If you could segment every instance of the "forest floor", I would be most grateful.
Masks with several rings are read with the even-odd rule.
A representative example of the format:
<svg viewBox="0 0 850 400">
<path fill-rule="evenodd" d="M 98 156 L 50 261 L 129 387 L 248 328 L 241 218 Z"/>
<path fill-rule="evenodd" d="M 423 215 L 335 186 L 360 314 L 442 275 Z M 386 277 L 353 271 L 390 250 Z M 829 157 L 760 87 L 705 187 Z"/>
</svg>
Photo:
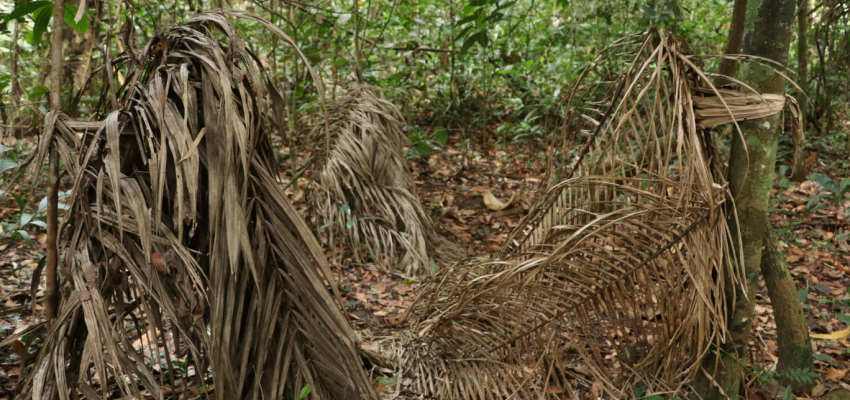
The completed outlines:
<svg viewBox="0 0 850 400">
<path fill-rule="evenodd" d="M 829 193 L 813 180 L 796 184 L 781 176 L 774 184 L 771 221 L 780 234 L 781 245 L 805 303 L 811 333 L 824 335 L 829 339 L 813 339 L 819 383 L 813 397 L 817 397 L 838 386 L 850 387 L 850 335 L 850 232 L 850 199 L 816 195 Z M 483 199 L 488 190 L 505 203 L 515 192 L 529 200 L 543 177 L 542 150 L 523 146 L 490 146 L 489 151 L 447 149 L 434 152 L 428 159 L 413 158 L 411 165 L 421 203 L 465 250 L 468 256 L 485 256 L 497 250 L 506 236 L 517 224 L 523 213 L 522 207 L 511 207 L 501 211 L 490 210 Z M 420 282 L 380 271 L 371 266 L 344 259 L 334 270 L 342 291 L 344 306 L 353 325 L 364 340 L 361 346 L 369 350 L 379 350 L 382 340 L 391 336 L 394 331 L 411 325 L 401 317 L 416 295 Z M 4 195 L 0 197 L 0 218 L 6 231 L 0 233 L 0 340 L 43 320 L 43 283 L 32 290 L 29 282 L 44 252 L 44 229 L 34 225 L 25 226 L 32 240 L 32 246 L 20 238 L 12 238 L 9 231 L 20 217 L 19 206 L 12 196 Z M 755 325 L 748 370 L 750 378 L 747 394 L 748 399 L 783 398 L 783 388 L 762 381 L 777 360 L 776 327 L 766 290 L 762 286 L 757 297 Z M 11 398 L 20 374 L 21 356 L 28 357 L 18 346 L 0 348 L 0 400 Z M 850 170 L 850 150 L 832 147 L 829 154 L 816 155 L 808 160 L 811 169 L 841 180 Z M 301 211 L 307 210 L 300 193 L 308 179 L 302 179 L 292 195 Z M 375 388 L 388 394 L 396 388 L 386 388 L 391 382 L 378 379 Z M 8 193 L 28 196 L 26 187 L 11 187 Z"/>
</svg>

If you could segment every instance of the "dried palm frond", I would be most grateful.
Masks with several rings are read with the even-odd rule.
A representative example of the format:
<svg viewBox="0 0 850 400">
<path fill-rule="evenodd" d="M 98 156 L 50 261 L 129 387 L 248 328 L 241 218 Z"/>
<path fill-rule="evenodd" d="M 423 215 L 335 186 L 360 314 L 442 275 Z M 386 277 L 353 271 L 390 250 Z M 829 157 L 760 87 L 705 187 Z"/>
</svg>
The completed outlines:
<svg viewBox="0 0 850 400">
<path fill-rule="evenodd" d="M 292 45 L 284 33 L 270 23 L 235 10 L 215 10 L 198 14 L 166 34 L 164 54 L 137 68 L 129 55 L 112 61 L 128 66 L 126 84 L 117 90 L 106 81 L 115 108 L 101 124 L 81 123 L 55 111 L 48 114 L 39 146 L 39 166 L 51 145 L 57 147 L 74 185 L 69 209 L 62 225 L 63 293 L 59 317 L 52 321 L 32 371 L 21 381 L 22 398 L 107 398 L 118 392 L 127 397 L 163 399 L 184 390 L 212 390 L 218 399 L 294 399 L 309 384 L 312 397 L 327 399 L 376 399 L 357 353 L 355 335 L 324 281 L 333 282 L 320 245 L 281 189 L 269 135 L 263 127 L 268 82 L 255 56 L 248 51 L 228 19 L 239 16 L 259 22 Z M 211 373 L 214 385 L 203 382 Z"/>
<path fill-rule="evenodd" d="M 403 152 L 406 137 L 403 130 L 403 120 L 397 108 L 391 103 L 375 95 L 377 89 L 353 83 L 347 93 L 331 107 L 327 137 L 323 131 L 313 135 L 314 155 L 317 160 L 315 181 L 319 187 L 311 193 L 311 203 L 319 218 L 321 228 L 327 236 L 331 246 L 347 245 L 359 259 L 365 251 L 381 267 L 402 269 L 408 276 L 431 274 L 431 261 L 449 263 L 459 259 L 458 250 L 438 233 L 433 222 L 416 197 L 414 183 Z"/>
<path fill-rule="evenodd" d="M 462 399 L 542 398 L 577 397 L 580 391 L 604 391 L 616 398 L 635 396 L 630 387 L 642 381 L 650 391 L 682 392 L 712 343 L 725 340 L 725 285 L 739 283 L 739 265 L 734 259 L 725 206 L 724 174 L 709 132 L 697 126 L 694 105 L 695 88 L 706 84 L 698 69 L 681 50 L 681 42 L 652 30 L 640 41 L 619 43 L 602 56 L 609 66 L 621 65 L 620 74 L 609 84 L 606 98 L 592 104 L 579 93 L 572 93 L 569 98 L 586 106 L 573 110 L 572 118 L 583 118 L 589 128 L 586 144 L 566 151 L 574 157 L 568 167 L 552 172 L 557 182 L 546 190 L 497 255 L 491 260 L 463 262 L 439 272 L 424 288 L 411 311 L 419 320 L 415 334 L 403 339 L 393 355 L 402 378 L 412 378 L 414 391 L 441 398 Z"/>
</svg>

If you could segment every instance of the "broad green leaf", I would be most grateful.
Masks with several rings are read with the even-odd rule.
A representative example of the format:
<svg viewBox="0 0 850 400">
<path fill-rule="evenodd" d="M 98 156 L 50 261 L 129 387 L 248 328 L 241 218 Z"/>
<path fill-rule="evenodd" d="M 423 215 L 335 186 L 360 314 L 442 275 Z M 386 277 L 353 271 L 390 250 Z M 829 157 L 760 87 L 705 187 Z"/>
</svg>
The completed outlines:
<svg viewBox="0 0 850 400">
<path fill-rule="evenodd" d="M 34 25 L 31 34 L 27 41 L 32 45 L 37 45 L 41 43 L 43 34 L 47 29 L 49 23 L 52 17 L 53 9 L 53 5 L 52 5 L 42 7 L 38 9 L 33 13 Z"/>
<path fill-rule="evenodd" d="M 846 315 L 842 314 L 843 315 L 837 315 L 836 318 L 837 319 L 842 322 L 843 322 L 848 325 L 850 325 L 850 315 Z"/>
<path fill-rule="evenodd" d="M 633 388 L 634 394 L 636 398 L 640 398 L 643 397 L 646 392 L 647 388 L 646 384 L 642 383 L 644 382 L 638 382 Z"/>
<path fill-rule="evenodd" d="M 28 98 L 31 102 L 32 101 L 36 100 L 49 93 L 49 89 L 45 86 L 41 85 L 42 86 L 37 86 L 31 89 L 28 94 Z"/>
<path fill-rule="evenodd" d="M 816 182 L 825 189 L 837 195 L 841 193 L 841 190 L 834 180 L 828 176 L 824 174 L 820 173 L 815 173 L 812 177 L 815 182 Z"/>
<path fill-rule="evenodd" d="M 37 209 L 37 213 L 41 213 L 46 211 L 47 207 L 47 196 L 45 196 L 39 203 Z"/>
<path fill-rule="evenodd" d="M 19 227 L 22 228 L 29 224 L 32 220 L 34 216 L 33 214 L 27 213 L 22 213 L 19 222 Z"/>
<path fill-rule="evenodd" d="M 475 43 L 481 43 L 484 47 L 483 41 L 487 36 L 486 31 L 478 31 L 469 37 L 465 41 L 461 49 L 461 54 L 465 54 Z"/>
<path fill-rule="evenodd" d="M 431 152 L 431 150 L 430 146 L 427 142 L 423 141 L 415 145 L 414 148 L 417 154 L 424 156 L 429 156 Z"/>
<path fill-rule="evenodd" d="M 69 4 L 65 4 L 64 17 L 65 22 L 79 34 L 84 34 L 88 30 L 89 26 L 89 22 L 87 17 L 83 16 L 83 18 L 78 22 L 75 21 L 75 17 L 77 13 L 78 9 L 76 6 Z"/>
<path fill-rule="evenodd" d="M 448 131 L 445 127 L 439 126 L 434 129 L 433 140 L 443 146 L 447 143 L 448 137 Z"/>
<path fill-rule="evenodd" d="M 19 167 L 19 164 L 14 161 L 10 159 L 0 159 L 0 173 L 2 173 L 9 170 L 15 169 Z"/>
<path fill-rule="evenodd" d="M 791 389 L 791 388 L 790 384 L 785 390 L 783 394 L 783 400 L 794 400 L 795 397 Z"/>
<path fill-rule="evenodd" d="M 841 181 L 840 185 L 841 195 L 842 195 L 850 191 L 850 178 L 843 178 Z"/>
<path fill-rule="evenodd" d="M 808 288 L 804 288 L 806 287 L 799 289 L 798 293 L 798 297 L 804 305 L 807 301 L 808 292 Z"/>
<path fill-rule="evenodd" d="M 12 237 L 15 238 L 20 238 L 24 240 L 28 245 L 32 247 L 33 243 L 31 238 L 28 233 L 24 230 L 18 230 L 14 232 L 13 231 Z"/>
<path fill-rule="evenodd" d="M 5 20 L 8 21 L 15 19 L 17 19 L 34 12 L 39 9 L 46 6 L 52 6 L 52 1 L 34 1 L 26 4 L 22 4 L 15 8 L 12 12 L 5 16 Z"/>
</svg>

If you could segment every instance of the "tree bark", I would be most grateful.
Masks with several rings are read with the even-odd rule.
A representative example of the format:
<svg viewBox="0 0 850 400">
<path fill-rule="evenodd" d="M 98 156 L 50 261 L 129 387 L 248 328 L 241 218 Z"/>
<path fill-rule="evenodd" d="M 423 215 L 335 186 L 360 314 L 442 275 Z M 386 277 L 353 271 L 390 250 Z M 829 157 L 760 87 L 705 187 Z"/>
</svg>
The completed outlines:
<svg viewBox="0 0 850 400">
<path fill-rule="evenodd" d="M 58 151 L 52 143 L 47 143 L 50 148 L 48 177 L 47 184 L 48 195 L 47 206 L 47 237 L 46 242 L 47 257 L 46 268 L 47 272 L 45 313 L 49 321 L 57 316 L 59 309 L 59 285 L 57 268 L 59 259 L 58 244 L 58 200 L 59 166 Z M 53 20 L 54 26 L 51 36 L 51 63 L 49 100 L 51 112 L 60 112 L 61 108 L 62 68 L 63 27 L 64 23 L 64 0 L 55 0 Z"/>
<path fill-rule="evenodd" d="M 801 90 L 797 92 L 796 99 L 803 117 L 803 125 L 802 129 L 805 131 L 807 108 L 807 99 L 805 93 L 807 90 L 807 71 L 808 49 L 807 38 L 808 0 L 799 0 L 799 7 L 797 13 L 797 41 L 798 45 L 797 54 L 797 63 L 798 81 L 797 83 Z M 805 154 L 796 160 L 792 170 L 791 179 L 797 182 L 801 182 L 805 180 L 807 175 L 806 167 L 803 161 Z"/>
<path fill-rule="evenodd" d="M 740 124 L 742 135 L 733 135 L 729 166 L 729 185 L 737 218 L 731 217 L 730 228 L 741 242 L 741 249 L 735 248 L 736 259 L 744 261 L 745 281 L 740 284 L 727 284 L 726 299 L 731 308 L 727 313 L 728 338 L 726 342 L 719 345 L 717 352 L 704 359 L 703 369 L 714 378 L 710 379 L 704 374 L 698 375 L 693 385 L 696 394 L 707 400 L 738 399 L 746 351 L 753 325 L 755 291 L 758 286 L 768 204 L 773 181 L 778 139 L 782 126 L 782 114 L 778 113 L 763 119 L 747 121 Z M 786 66 L 796 6 L 793 0 L 748 0 L 743 52 L 749 55 L 765 57 Z M 746 63 L 742 71 L 742 80 L 763 94 L 785 94 L 785 79 L 769 67 L 754 63 Z"/>
<path fill-rule="evenodd" d="M 18 69 L 19 47 L 17 43 L 20 30 L 20 23 L 15 21 L 13 30 L 11 48 L 10 77 L 10 109 L 8 121 L 3 121 L 10 125 L 8 131 L 13 138 L 20 139 L 22 130 L 18 126 L 18 107 L 19 99 L 18 95 L 20 90 L 18 80 Z"/>
<path fill-rule="evenodd" d="M 747 0 L 735 0 L 733 7 L 731 24 L 724 54 L 728 55 L 740 53 L 743 45 L 745 21 L 747 12 Z M 720 62 L 719 74 L 731 77 L 734 77 L 738 68 L 738 64 L 737 60 L 727 59 L 723 58 Z M 728 79 L 720 77 L 716 79 L 715 85 L 720 86 L 729 83 Z"/>
<path fill-rule="evenodd" d="M 778 239 L 772 226 L 768 222 L 765 227 L 764 246 L 761 262 L 761 269 L 768 291 L 776 322 L 779 359 L 777 367 L 777 372 L 786 372 L 793 369 L 814 372 L 814 357 L 802 303 L 798 297 L 796 285 L 792 278 L 784 256 L 778 248 Z M 810 393 L 814 386 L 814 380 L 809 384 L 797 380 L 789 379 L 787 375 L 779 373 L 778 378 L 781 383 L 791 386 L 794 393 L 801 395 Z"/>
</svg>

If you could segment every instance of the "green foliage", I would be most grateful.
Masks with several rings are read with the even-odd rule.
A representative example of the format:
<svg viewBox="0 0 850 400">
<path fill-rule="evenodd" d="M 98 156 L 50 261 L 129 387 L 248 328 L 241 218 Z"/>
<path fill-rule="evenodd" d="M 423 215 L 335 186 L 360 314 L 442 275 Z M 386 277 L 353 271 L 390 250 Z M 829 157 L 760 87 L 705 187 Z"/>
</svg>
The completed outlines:
<svg viewBox="0 0 850 400">
<path fill-rule="evenodd" d="M 311 392 L 311 388 L 309 384 L 308 384 L 304 386 L 300 392 L 299 396 L 299 400 L 302 399 L 306 398 L 310 393 Z"/>
</svg>

